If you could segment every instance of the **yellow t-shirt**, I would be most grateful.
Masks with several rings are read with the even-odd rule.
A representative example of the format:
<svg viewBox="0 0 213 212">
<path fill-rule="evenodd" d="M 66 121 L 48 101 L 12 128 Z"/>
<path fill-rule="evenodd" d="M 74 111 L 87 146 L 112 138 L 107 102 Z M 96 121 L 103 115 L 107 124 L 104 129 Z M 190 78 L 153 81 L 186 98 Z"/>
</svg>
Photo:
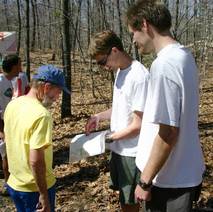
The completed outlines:
<svg viewBox="0 0 213 212">
<path fill-rule="evenodd" d="M 4 117 L 5 127 L 5 136 L 7 153 L 9 168 L 10 176 L 7 183 L 14 189 L 20 191 L 28 192 L 29 191 L 38 191 L 38 189 L 33 176 L 29 162 L 29 157 L 30 149 L 37 149 L 45 146 L 44 155 L 45 153 L 46 175 L 46 179 L 48 189 L 49 188 L 54 185 L 56 180 L 53 174 L 52 165 L 53 158 L 52 139 L 52 118 L 50 114 L 46 108 L 36 99 L 26 96 L 22 96 L 18 98 L 11 101 L 8 105 L 5 111 Z"/>
</svg>

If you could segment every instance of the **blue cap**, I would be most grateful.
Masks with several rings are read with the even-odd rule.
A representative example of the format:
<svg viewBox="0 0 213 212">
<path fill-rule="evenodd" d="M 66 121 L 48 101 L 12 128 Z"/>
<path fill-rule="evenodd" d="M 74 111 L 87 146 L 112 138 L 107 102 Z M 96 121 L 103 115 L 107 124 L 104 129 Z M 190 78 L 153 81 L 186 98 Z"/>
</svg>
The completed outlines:
<svg viewBox="0 0 213 212">
<path fill-rule="evenodd" d="M 66 88 L 64 75 L 62 71 L 58 68 L 52 65 L 43 65 L 39 67 L 36 74 L 32 76 L 34 77 L 31 78 L 43 81 L 48 82 L 57 86 L 64 90 L 66 93 L 70 94 L 70 91 Z"/>
</svg>

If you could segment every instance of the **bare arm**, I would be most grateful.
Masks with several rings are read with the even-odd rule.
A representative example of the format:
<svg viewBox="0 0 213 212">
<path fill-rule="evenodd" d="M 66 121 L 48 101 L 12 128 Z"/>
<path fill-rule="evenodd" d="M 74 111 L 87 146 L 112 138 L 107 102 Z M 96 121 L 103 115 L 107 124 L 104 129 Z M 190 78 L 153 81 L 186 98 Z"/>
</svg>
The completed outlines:
<svg viewBox="0 0 213 212">
<path fill-rule="evenodd" d="M 109 109 L 100 113 L 94 115 L 90 117 L 90 118 L 87 122 L 85 126 L 86 135 L 87 134 L 88 134 L 93 130 L 97 128 L 99 124 L 99 121 L 110 120 L 111 118 L 112 108 Z"/>
<path fill-rule="evenodd" d="M 132 120 L 130 124 L 124 129 L 116 132 L 111 135 L 111 138 L 114 140 L 126 139 L 131 138 L 137 136 L 140 132 L 142 119 L 143 113 L 138 111 L 134 111 L 136 112 L 133 112 L 132 116 Z"/>
<path fill-rule="evenodd" d="M 44 210 L 45 211 L 50 211 L 50 207 L 49 204 L 47 187 L 46 178 L 46 168 L 44 154 L 44 148 L 39 148 L 41 149 L 36 149 L 30 150 L 30 163 L 33 175 L 37 184 L 40 195 L 39 201 L 40 201 L 41 206 Z"/>
<path fill-rule="evenodd" d="M 99 117 L 99 121 L 110 120 L 111 118 L 112 108 L 111 108 L 107 110 L 97 114 L 94 116 L 98 116 Z"/>
</svg>

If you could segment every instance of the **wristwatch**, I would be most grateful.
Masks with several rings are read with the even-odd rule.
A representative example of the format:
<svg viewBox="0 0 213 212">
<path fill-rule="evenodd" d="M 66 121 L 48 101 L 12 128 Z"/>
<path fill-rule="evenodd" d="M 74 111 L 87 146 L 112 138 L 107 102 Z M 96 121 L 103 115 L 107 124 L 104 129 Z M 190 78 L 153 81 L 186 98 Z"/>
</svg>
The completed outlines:
<svg viewBox="0 0 213 212">
<path fill-rule="evenodd" d="M 141 178 L 138 183 L 139 186 L 144 190 L 148 189 L 152 187 L 152 182 L 148 183 L 144 182 Z"/>
<path fill-rule="evenodd" d="M 105 142 L 108 143 L 112 143 L 114 141 L 111 136 L 113 132 L 107 132 L 105 135 Z"/>
</svg>

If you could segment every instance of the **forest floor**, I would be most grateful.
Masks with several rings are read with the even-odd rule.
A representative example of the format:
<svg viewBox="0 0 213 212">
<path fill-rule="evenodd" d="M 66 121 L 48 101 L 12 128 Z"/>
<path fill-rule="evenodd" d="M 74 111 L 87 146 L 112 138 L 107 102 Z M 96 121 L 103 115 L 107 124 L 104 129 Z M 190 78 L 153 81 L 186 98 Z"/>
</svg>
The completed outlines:
<svg viewBox="0 0 213 212">
<path fill-rule="evenodd" d="M 109 173 L 108 164 L 109 152 L 98 156 L 88 158 L 79 162 L 69 163 L 69 148 L 71 139 L 77 134 L 83 133 L 86 121 L 90 115 L 109 108 L 111 103 L 111 93 L 110 74 L 106 72 L 100 72 L 98 68 L 94 67 L 94 72 L 92 76 L 87 65 L 82 66 L 76 62 L 75 70 L 72 74 L 72 102 L 71 104 L 72 116 L 61 120 L 60 115 L 60 106 L 61 100 L 55 103 L 51 109 L 54 120 L 53 134 L 54 156 L 54 173 L 57 178 L 56 209 L 57 212 L 89 212 L 98 211 L 102 212 L 107 211 L 111 212 L 120 211 L 118 200 L 118 194 L 108 188 Z M 213 68 L 212 65 L 201 79 L 201 88 L 200 92 L 201 96 L 199 118 L 200 137 L 205 158 L 206 170 L 204 177 L 203 186 L 199 202 L 195 211 L 213 211 L 213 122 Z M 31 57 L 33 58 L 32 69 L 47 62 L 57 64 L 55 61 L 51 61 L 51 54 L 39 54 L 31 53 Z M 4 197 L 0 196 L 0 212 L 15 211 L 14 205 L 9 197 Z M 103 123 L 99 129 L 106 129 L 110 123 Z M 94 92 L 92 92 L 92 86 L 94 86 Z"/>
</svg>

